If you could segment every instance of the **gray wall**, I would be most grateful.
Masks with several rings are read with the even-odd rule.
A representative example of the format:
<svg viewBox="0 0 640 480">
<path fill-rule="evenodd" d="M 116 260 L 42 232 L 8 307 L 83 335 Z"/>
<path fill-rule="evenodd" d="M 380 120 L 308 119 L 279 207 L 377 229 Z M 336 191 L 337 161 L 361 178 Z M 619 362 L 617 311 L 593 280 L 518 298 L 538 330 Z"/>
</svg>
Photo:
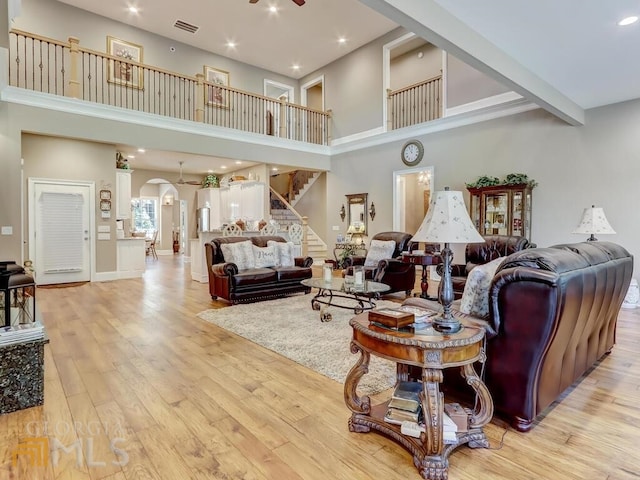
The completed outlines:
<svg viewBox="0 0 640 480">
<path fill-rule="evenodd" d="M 158 36 L 140 29 L 108 19 L 57 1 L 49 0 L 22 0 L 23 7 L 21 16 L 16 19 L 12 27 L 65 42 L 70 35 L 80 39 L 80 46 L 101 52 L 106 52 L 108 35 L 143 46 L 143 57 L 144 63 L 190 76 L 203 72 L 204 64 L 230 72 L 230 86 L 262 95 L 264 78 L 291 85 L 298 86 L 298 82 L 294 79 L 189 46 L 173 40 Z M 172 53 L 169 49 L 172 45 L 177 49 Z"/>
<path fill-rule="evenodd" d="M 586 236 L 571 233 L 580 220 L 583 209 L 593 204 L 602 207 L 617 234 L 601 237 L 625 246 L 633 255 L 640 255 L 640 222 L 636 222 L 635 207 L 640 200 L 637 185 L 640 178 L 640 145 L 637 141 L 637 127 L 640 123 L 640 99 L 587 111 L 586 126 L 573 128 L 541 110 L 537 110 L 473 125 L 417 137 L 425 146 L 424 166 L 434 165 L 435 191 L 448 187 L 465 192 L 467 206 L 469 197 L 464 184 L 485 175 L 502 177 L 510 173 L 526 173 L 540 184 L 533 190 L 532 241 L 541 246 L 586 240 Z M 372 234 L 392 228 L 392 172 L 404 169 L 398 154 L 403 142 L 395 142 L 333 157 L 328 184 L 327 212 L 337 215 L 345 194 L 356 191 L 368 192 L 371 199 L 375 199 L 377 216 L 370 226 Z M 333 235 L 328 224 L 326 235 Z"/>
<path fill-rule="evenodd" d="M 96 196 L 101 188 L 109 188 L 112 192 L 112 204 L 115 209 L 115 196 L 116 192 L 115 173 L 115 147 L 111 145 L 68 139 L 36 135 L 23 134 L 22 139 L 22 157 L 24 161 L 23 171 L 25 184 L 29 178 L 41 178 L 48 179 L 94 181 Z M 92 238 L 97 238 L 97 228 L 102 225 L 109 225 L 111 233 L 111 240 L 96 241 L 96 272 L 111 272 L 116 270 L 115 210 L 113 210 L 111 219 L 101 219 L 99 209 L 99 202 L 96 197 L 95 219 L 96 229 Z M 24 258 L 29 258 L 29 238 L 28 225 L 25 221 L 24 240 Z M 25 214 L 29 209 L 27 188 L 24 188 Z"/>
<path fill-rule="evenodd" d="M 447 107 L 454 107 L 510 91 L 511 90 L 491 78 L 459 60 L 451 54 L 447 54 L 447 72 L 446 76 L 447 84 L 447 96 L 446 103 Z"/>
<path fill-rule="evenodd" d="M 418 83 L 441 74 L 443 57 L 441 49 L 429 43 L 427 43 L 391 60 L 390 77 L 390 89 L 394 90 Z M 422 58 L 418 58 L 419 51 L 423 54 Z"/>
</svg>

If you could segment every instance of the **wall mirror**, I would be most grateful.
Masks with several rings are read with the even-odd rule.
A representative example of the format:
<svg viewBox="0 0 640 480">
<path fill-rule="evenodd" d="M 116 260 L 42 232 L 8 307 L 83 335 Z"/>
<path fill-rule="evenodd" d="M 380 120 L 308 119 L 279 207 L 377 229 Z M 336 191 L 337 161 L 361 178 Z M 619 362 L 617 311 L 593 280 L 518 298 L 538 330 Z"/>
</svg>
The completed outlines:
<svg viewBox="0 0 640 480">
<path fill-rule="evenodd" d="M 347 210 L 348 218 L 347 216 L 348 225 L 352 225 L 358 223 L 362 225 L 364 229 L 363 234 L 367 235 L 367 217 L 368 213 L 367 202 L 367 193 L 362 193 L 358 194 L 354 194 L 346 195 L 347 201 Z"/>
</svg>

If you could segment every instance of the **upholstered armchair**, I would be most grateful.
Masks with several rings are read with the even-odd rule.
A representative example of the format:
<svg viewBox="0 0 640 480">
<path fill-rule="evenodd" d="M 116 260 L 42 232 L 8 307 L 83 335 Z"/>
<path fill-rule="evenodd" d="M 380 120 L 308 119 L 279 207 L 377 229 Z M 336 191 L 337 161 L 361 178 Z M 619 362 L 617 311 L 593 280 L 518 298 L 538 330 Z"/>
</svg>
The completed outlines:
<svg viewBox="0 0 640 480">
<path fill-rule="evenodd" d="M 345 258 L 343 275 L 353 275 L 353 267 L 357 265 L 363 265 L 366 279 L 390 285 L 390 290 L 385 293 L 404 292 L 409 295 L 414 288 L 415 278 L 415 265 L 402 262 L 400 253 L 410 250 L 412 234 L 401 232 L 381 232 L 372 237 L 366 257 L 353 255 Z M 392 248 L 391 241 L 395 242 Z"/>
<path fill-rule="evenodd" d="M 465 252 L 465 264 L 452 264 L 452 278 L 454 293 L 456 299 L 461 298 L 463 294 L 469 272 L 477 265 L 485 264 L 499 257 L 505 257 L 515 252 L 529 248 L 535 248 L 536 244 L 530 243 L 525 237 L 519 236 L 497 235 L 483 236 L 485 243 L 473 243 L 467 244 Z M 440 275 L 442 274 L 441 265 L 436 269 Z"/>
</svg>

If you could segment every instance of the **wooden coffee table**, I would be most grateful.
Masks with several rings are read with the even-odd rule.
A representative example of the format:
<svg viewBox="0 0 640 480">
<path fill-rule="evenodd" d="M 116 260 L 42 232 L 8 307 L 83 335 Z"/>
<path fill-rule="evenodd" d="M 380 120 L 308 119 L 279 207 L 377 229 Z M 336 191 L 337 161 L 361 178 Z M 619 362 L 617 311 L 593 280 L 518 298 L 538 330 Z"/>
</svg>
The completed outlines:
<svg viewBox="0 0 640 480">
<path fill-rule="evenodd" d="M 376 307 L 374 300 L 375 296 L 390 290 L 390 286 L 382 283 L 366 280 L 363 287 L 359 289 L 345 287 L 343 278 L 334 278 L 329 283 L 322 278 L 313 278 L 302 280 L 302 284 L 306 286 L 318 289 L 318 293 L 311 299 L 311 305 L 314 310 L 321 310 L 321 304 L 346 309 L 351 309 L 357 314 Z M 331 320 L 331 316 L 321 312 L 321 321 L 327 321 Z"/>
</svg>

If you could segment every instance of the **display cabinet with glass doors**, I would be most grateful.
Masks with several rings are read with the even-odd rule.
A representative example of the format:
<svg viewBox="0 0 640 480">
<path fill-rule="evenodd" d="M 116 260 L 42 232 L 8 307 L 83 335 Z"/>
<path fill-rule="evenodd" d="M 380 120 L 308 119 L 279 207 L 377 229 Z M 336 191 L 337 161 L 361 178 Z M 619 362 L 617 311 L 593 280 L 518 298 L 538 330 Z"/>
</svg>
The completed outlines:
<svg viewBox="0 0 640 480">
<path fill-rule="evenodd" d="M 532 187 L 528 184 L 516 184 L 514 185 L 501 185 L 486 187 L 468 187 L 470 194 L 470 215 L 478 231 L 483 235 L 510 235 L 526 237 L 530 242 L 531 238 L 531 207 Z"/>
</svg>

